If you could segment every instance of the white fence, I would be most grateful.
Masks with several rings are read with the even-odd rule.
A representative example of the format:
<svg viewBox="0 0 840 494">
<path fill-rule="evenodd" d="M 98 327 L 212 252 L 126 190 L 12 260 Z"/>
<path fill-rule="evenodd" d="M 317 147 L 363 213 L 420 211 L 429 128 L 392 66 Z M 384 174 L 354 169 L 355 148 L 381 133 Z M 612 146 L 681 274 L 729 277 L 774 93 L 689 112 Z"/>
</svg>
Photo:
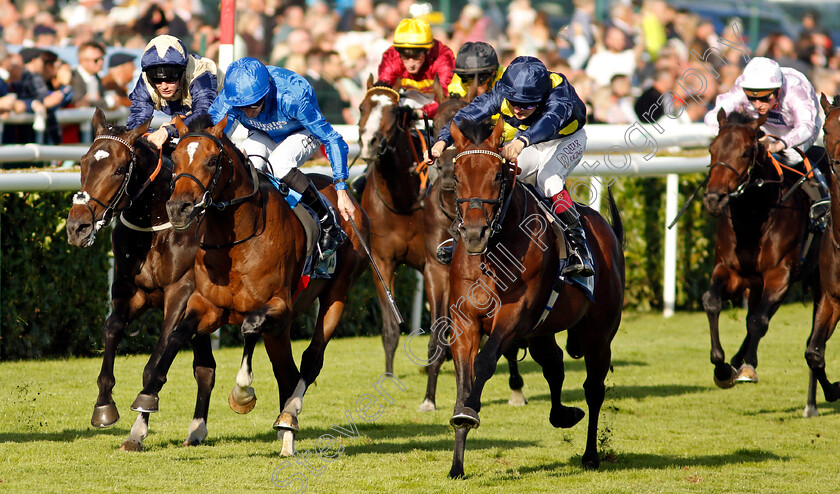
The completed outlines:
<svg viewBox="0 0 840 494">
<path fill-rule="evenodd" d="M 663 156 L 653 157 L 656 153 L 664 150 L 673 151 L 688 147 L 707 147 L 712 135 L 704 124 L 692 124 L 657 128 L 636 123 L 632 125 L 587 125 L 587 153 L 573 175 L 592 176 L 591 187 L 598 198 L 604 186 L 612 176 L 666 176 L 666 223 L 672 220 L 678 209 L 678 194 L 679 174 L 693 173 L 705 170 L 709 163 L 707 152 L 698 157 Z M 17 170 L 0 173 L 0 192 L 77 190 L 80 186 L 79 172 L 72 169 L 62 170 Z M 27 144 L 0 147 L 0 162 L 78 161 L 87 149 L 88 145 L 50 146 Z M 664 317 L 673 315 L 675 304 L 677 248 L 677 226 L 669 230 L 663 225 L 665 231 L 663 295 Z M 78 123 L 89 122 L 94 111 L 90 109 L 73 109 L 56 112 L 62 123 Z M 351 156 L 358 152 L 358 126 L 334 126 L 351 146 Z M 412 320 L 414 327 L 419 326 L 419 311 L 423 299 L 415 299 Z M 125 109 L 105 114 L 109 120 L 124 120 L 127 115 Z M 307 171 L 331 174 L 329 167 L 307 167 Z M 11 123 L 24 123 L 27 117 L 19 115 L 5 121 Z M 357 176 L 364 168 L 357 166 L 350 169 L 351 177 Z M 159 117 L 153 124 L 158 125 L 167 121 Z"/>
</svg>

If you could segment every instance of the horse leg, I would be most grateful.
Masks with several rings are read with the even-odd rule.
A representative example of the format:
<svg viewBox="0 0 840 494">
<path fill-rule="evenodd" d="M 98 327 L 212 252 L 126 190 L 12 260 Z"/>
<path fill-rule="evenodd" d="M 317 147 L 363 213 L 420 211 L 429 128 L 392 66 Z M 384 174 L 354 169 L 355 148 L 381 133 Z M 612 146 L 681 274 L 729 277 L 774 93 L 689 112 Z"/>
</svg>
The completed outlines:
<svg viewBox="0 0 840 494">
<path fill-rule="evenodd" d="M 292 352 L 288 324 L 284 329 L 277 334 L 273 333 L 264 333 L 265 348 L 271 362 L 275 378 L 278 384 L 279 398 L 279 404 L 289 404 L 289 409 L 295 406 L 288 403 L 296 397 L 301 399 L 306 390 L 300 379 L 300 374 L 294 360 Z M 281 456 L 291 456 L 295 455 L 294 441 L 295 435 L 299 429 L 297 418 L 297 414 L 292 415 L 286 412 L 285 408 L 277 418 L 273 426 L 277 433 L 278 440 L 282 440 Z"/>
<path fill-rule="evenodd" d="M 600 410 L 604 400 L 606 390 L 605 383 L 606 376 L 610 369 L 611 357 L 610 337 L 601 337 L 597 334 L 591 334 L 584 356 L 586 367 L 586 378 L 583 385 L 589 416 L 586 447 L 582 460 L 582 467 L 586 469 L 599 469 L 600 459 L 597 449 L 598 441 L 598 425 Z M 612 331 L 606 334 L 614 335 L 617 328 L 617 321 Z M 589 327 L 594 330 L 598 325 L 593 324 Z"/>
<path fill-rule="evenodd" d="M 813 377 L 820 383 L 827 401 L 832 402 L 840 398 L 840 383 L 832 383 L 828 380 L 825 368 L 825 346 L 832 334 L 840 316 L 840 304 L 836 298 L 823 293 L 816 312 L 811 336 L 805 353 L 805 357 Z"/>
<path fill-rule="evenodd" d="M 428 346 L 427 375 L 427 386 L 424 400 L 420 406 L 418 411 L 436 411 L 436 391 L 438 375 L 446 356 L 447 348 L 445 344 L 445 331 L 449 329 L 448 320 L 449 313 L 446 303 L 449 297 L 448 269 L 433 260 L 427 262 L 424 271 L 426 297 L 429 303 L 431 318 L 430 338 Z"/>
<path fill-rule="evenodd" d="M 229 394 L 228 404 L 233 411 L 239 414 L 245 414 L 250 412 L 255 407 L 257 399 L 254 388 L 250 386 L 253 382 L 252 360 L 254 350 L 261 334 L 259 328 L 252 325 L 243 324 L 242 328 L 242 332 L 244 340 L 243 351 L 240 367 L 237 373 L 234 386 Z"/>
<path fill-rule="evenodd" d="M 806 400 L 806 405 L 803 413 L 803 417 L 808 418 L 820 416 L 816 404 L 816 389 L 818 380 L 814 371 L 809 368 L 809 382 Z M 817 275 L 811 279 L 810 285 L 811 291 L 815 294 L 815 298 L 812 310 L 812 330 L 811 334 L 806 342 L 806 349 L 813 335 L 813 329 L 816 322 L 817 310 L 821 296 L 817 298 L 816 294 L 821 294 L 820 284 Z"/>
<path fill-rule="evenodd" d="M 554 335 L 550 335 L 534 338 L 529 342 L 532 357 L 542 368 L 544 377 L 549 386 L 552 405 L 549 418 L 551 425 L 556 428 L 570 428 L 577 424 L 585 415 L 584 411 L 576 407 L 567 407 L 562 404 L 561 395 L 564 378 L 563 352 L 557 344 Z"/>
<path fill-rule="evenodd" d="M 511 396 L 507 404 L 514 406 L 522 406 L 527 405 L 528 401 L 523 392 L 524 382 L 518 368 L 518 351 L 521 349 L 517 341 L 503 353 L 508 363 L 510 377 L 509 378 L 509 386 L 511 390 Z"/>
<path fill-rule="evenodd" d="M 709 290 L 705 292 L 702 298 L 703 305 L 706 312 L 709 323 L 711 342 L 710 361 L 715 366 L 714 375 L 714 381 L 717 386 L 724 389 L 734 387 L 734 380 L 737 375 L 737 370 L 730 365 L 726 363 L 724 351 L 720 342 L 719 331 L 719 315 L 722 309 L 722 291 L 731 281 L 730 271 L 723 264 L 718 264 L 713 271 L 711 284 Z"/>
<path fill-rule="evenodd" d="M 456 377 L 457 398 L 453 416 L 450 420 L 450 424 L 455 428 L 455 437 L 452 466 L 448 475 L 452 478 L 461 478 L 464 474 L 463 465 L 467 434 L 470 429 L 478 426 L 472 417 L 465 417 L 460 415 L 467 397 L 471 391 L 474 379 L 474 364 L 479 347 L 480 335 L 477 329 L 472 329 L 469 333 L 462 331 L 453 336 L 451 347 Z M 478 323 L 474 321 L 468 323 L 468 327 L 476 328 Z"/>
<path fill-rule="evenodd" d="M 784 264 L 777 268 L 765 273 L 763 286 L 758 304 L 754 307 L 752 301 L 755 290 L 751 290 L 750 299 L 750 306 L 747 317 L 747 326 L 749 337 L 745 351 L 743 355 L 744 365 L 740 366 L 740 371 L 736 382 L 759 382 L 754 369 L 758 367 L 757 350 L 759 342 L 765 335 L 768 329 L 770 320 L 782 303 L 790 285 L 790 267 Z"/>
<path fill-rule="evenodd" d="M 382 320 L 382 336 L 385 353 L 386 366 L 386 372 L 393 373 L 393 363 L 400 336 L 399 329 L 396 319 L 390 308 L 388 296 L 382 283 L 374 280 L 380 304 Z M 393 293 L 395 281 L 395 267 L 393 259 L 387 259 L 379 258 L 374 250 L 373 256 L 379 269 L 383 279 L 388 285 L 389 290 Z"/>
<path fill-rule="evenodd" d="M 204 442 L 208 434 L 206 426 L 211 393 L 215 383 L 215 373 L 216 363 L 212 352 L 211 337 L 208 333 L 194 337 L 192 342 L 194 357 L 193 365 L 194 375 L 197 385 L 197 393 L 194 417 L 188 429 L 188 437 L 182 445 L 189 446 L 195 446 Z"/>
</svg>

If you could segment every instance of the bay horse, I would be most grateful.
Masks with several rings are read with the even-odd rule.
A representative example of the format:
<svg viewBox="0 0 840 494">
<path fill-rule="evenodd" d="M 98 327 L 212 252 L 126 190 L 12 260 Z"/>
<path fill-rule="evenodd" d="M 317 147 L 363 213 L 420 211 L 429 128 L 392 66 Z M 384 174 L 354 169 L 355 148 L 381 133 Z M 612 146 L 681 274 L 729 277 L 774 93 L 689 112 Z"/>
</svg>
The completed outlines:
<svg viewBox="0 0 840 494">
<path fill-rule="evenodd" d="M 450 326 L 444 322 L 449 318 L 449 265 L 442 264 L 437 258 L 437 248 L 452 239 L 449 229 L 456 217 L 455 204 L 455 187 L 453 177 L 453 159 L 457 151 L 451 147 L 442 153 L 435 165 L 437 176 L 428 189 L 424 209 L 425 263 L 423 269 L 425 292 L 432 320 L 427 360 L 421 362 L 427 366 L 428 378 L 424 400 L 420 406 L 420 411 L 434 411 L 436 407 L 435 399 L 438 373 L 447 355 L 450 354 L 444 331 Z M 480 86 L 477 76 L 473 80 L 465 97 L 448 97 L 436 77 L 434 81 L 435 100 L 440 102 L 433 121 L 433 132 L 436 137 L 444 125 L 448 125 L 457 112 L 477 96 L 488 90 L 489 80 Z M 515 406 L 525 405 L 527 400 L 522 392 L 524 383 L 518 369 L 517 354 L 519 346 L 513 345 L 505 355 L 509 365 L 511 396 L 508 403 Z"/>
<path fill-rule="evenodd" d="M 400 105 L 399 82 L 397 87 L 374 85 L 372 75 L 367 82 L 367 92 L 360 106 L 361 115 L 359 124 L 360 146 L 360 157 L 368 163 L 368 179 L 360 203 L 370 219 L 371 250 L 373 258 L 390 290 L 394 290 L 396 267 L 404 264 L 418 271 L 423 271 L 425 259 L 424 238 L 424 199 L 422 179 L 417 167 L 422 159 L 422 136 L 412 129 L 417 118 L 414 109 Z M 393 362 L 400 335 L 397 319 L 389 308 L 388 294 L 380 283 L 375 283 L 382 313 L 382 336 L 385 353 L 385 371 L 393 374 Z"/>
<path fill-rule="evenodd" d="M 840 317 L 840 242 L 840 180 L 840 160 L 840 99 L 836 95 L 831 105 L 823 93 L 820 102 L 826 116 L 824 126 L 824 140 L 826 152 L 829 160 L 831 209 L 826 234 L 819 245 L 819 295 L 814 316 L 812 331 L 808 341 L 805 357 L 812 374 L 812 384 L 815 378 L 821 385 L 826 401 L 833 402 L 840 398 L 840 382 L 832 383 L 828 380 L 825 367 L 825 352 L 827 341 L 832 335 Z M 805 411 L 805 416 L 818 416 L 815 399 L 809 391 L 809 401 Z"/>
<path fill-rule="evenodd" d="M 323 368 L 325 350 L 342 314 L 350 286 L 367 265 L 360 241 L 367 241 L 369 223 L 363 209 L 357 208 L 354 218 L 363 238 L 356 235 L 346 220 L 340 220 L 349 238 L 337 251 L 337 266 L 331 279 L 319 278 L 307 282 L 303 277 L 308 244 L 304 227 L 281 193 L 266 176 L 261 176 L 224 133 L 226 118 L 214 126 L 209 116 L 198 117 L 188 129 L 179 118 L 175 123 L 181 137 L 173 155 L 175 171 L 172 193 L 166 207 L 171 223 L 179 230 L 197 223 L 199 247 L 195 260 L 196 291 L 188 299 L 185 315 L 172 334 L 147 383 L 133 404 L 134 409 L 157 411 L 158 394 L 165 381 L 164 377 L 179 348 L 195 335 L 207 335 L 226 323 L 241 324 L 245 342 L 241 365 L 228 401 L 234 411 L 245 414 L 253 408 L 256 398 L 253 388 L 252 358 L 255 345 L 262 334 L 278 385 L 281 411 L 273 427 L 283 441 L 282 455 L 294 455 L 294 434 L 299 431 L 297 415 L 301 412 L 303 396 Z M 311 342 L 303 354 L 299 372 L 291 351 L 290 327 L 294 317 L 309 307 L 318 298 L 320 305 Z M 336 205 L 337 197 L 330 179 L 321 175 L 309 176 L 329 200 Z"/>
<path fill-rule="evenodd" d="M 725 389 L 744 382 L 757 382 L 758 342 L 767 332 L 770 320 L 785 298 L 792 283 L 800 279 L 816 290 L 818 282 L 814 250 L 810 248 L 806 262 L 801 262 L 802 248 L 807 233 L 809 204 L 801 189 L 782 201 L 798 176 L 788 173 L 781 177 L 770 160 L 767 150 L 759 140 L 763 133 L 760 128 L 767 118 L 765 114 L 754 120 L 746 115 L 735 113 L 728 115 L 721 109 L 717 115 L 720 131 L 710 145 L 711 163 L 703 202 L 709 213 L 718 218 L 714 262 L 709 290 L 703 296 L 702 301 L 709 321 L 711 340 L 710 360 L 714 367 L 714 380 L 717 386 Z M 727 364 L 719 336 L 719 317 L 723 299 L 738 300 L 748 289 L 747 333 L 738 351 Z M 812 376 L 809 393 L 812 397 L 815 386 Z"/>
<path fill-rule="evenodd" d="M 152 368 L 157 362 L 167 339 L 183 315 L 187 300 L 194 290 L 193 267 L 197 246 L 194 229 L 176 231 L 168 221 L 165 207 L 172 175 L 171 163 L 167 160 L 159 161 L 157 149 L 142 136 L 148 129 L 149 121 L 131 131 L 107 123 L 103 111 L 97 108 L 92 121 L 95 139 L 81 161 L 81 187 L 69 212 L 66 224 L 69 244 L 84 247 L 92 245 L 98 231 L 116 215 L 119 219 L 113 229 L 114 279 L 111 288 L 112 310 L 103 327 L 104 345 L 103 360 L 97 383 L 99 390 L 91 422 L 95 428 L 111 427 L 119 420 L 119 413 L 112 396 L 115 379 L 113 370 L 116 351 L 128 325 L 150 308 L 162 308 L 164 312 L 163 324 L 157 343 L 144 370 L 142 382 L 147 383 Z M 215 377 L 215 367 L 209 337 L 205 335 L 193 340 L 194 374 L 198 387 L 194 416 L 185 445 L 199 445 L 207 436 L 206 423 L 209 400 Z M 139 451 L 148 431 L 148 413 L 140 413 L 121 449 Z"/>
<path fill-rule="evenodd" d="M 611 192 L 609 198 L 612 226 L 593 209 L 577 205 L 597 269 L 591 301 L 581 288 L 565 283 L 557 285 L 560 262 L 553 231 L 537 201 L 516 178 L 514 171 L 499 153 L 504 124 L 501 118 L 493 128 L 481 123 L 461 122 L 462 128 L 451 123 L 451 130 L 458 153 L 454 165 L 458 227 L 461 237 L 455 249 L 450 272 L 451 348 L 456 371 L 457 399 L 450 423 L 456 429 L 453 460 L 449 476 L 457 479 L 464 475 L 464 455 L 468 430 L 480 426 L 481 394 L 485 384 L 494 374 L 499 357 L 519 339 L 527 338 L 532 357 L 541 367 L 549 385 L 552 405 L 548 420 L 553 427 L 571 428 L 584 417 L 584 410 L 561 404 L 561 391 L 564 378 L 563 353 L 555 340 L 555 333 L 567 330 L 567 351 L 573 358 L 585 358 L 586 378 L 583 386 L 589 413 L 586 447 L 581 461 L 584 467 L 594 469 L 601 465 L 597 449 L 597 429 L 600 410 L 605 396 L 605 379 L 611 363 L 611 343 L 620 323 L 624 292 L 623 226 Z M 546 307 L 555 285 L 559 293 L 552 309 Z M 481 335 L 490 336 L 479 351 Z"/>
</svg>

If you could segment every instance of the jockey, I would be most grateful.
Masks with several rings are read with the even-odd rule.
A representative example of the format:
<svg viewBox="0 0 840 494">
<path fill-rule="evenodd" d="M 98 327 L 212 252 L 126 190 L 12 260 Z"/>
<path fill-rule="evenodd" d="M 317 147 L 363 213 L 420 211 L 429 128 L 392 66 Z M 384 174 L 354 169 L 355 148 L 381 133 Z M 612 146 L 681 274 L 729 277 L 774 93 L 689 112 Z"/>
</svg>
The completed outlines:
<svg viewBox="0 0 840 494">
<path fill-rule="evenodd" d="M 776 61 L 762 57 L 753 57 L 729 91 L 717 97 L 715 108 L 705 116 L 705 123 L 717 134 L 719 127 L 716 115 L 721 108 L 728 114 L 734 111 L 744 112 L 755 118 L 767 114 L 767 120 L 761 128 L 767 134 L 758 140 L 784 165 L 795 166 L 803 162 L 802 157 L 792 148 L 797 147 L 808 154 L 809 159 L 815 164 L 820 156 L 822 148 L 812 147 L 817 137 L 822 124 L 818 101 L 813 86 L 802 73 L 794 69 L 780 66 Z M 812 176 L 803 183 L 803 189 L 812 201 L 810 213 L 811 228 L 820 231 L 825 227 L 825 215 L 829 208 L 829 191 L 824 177 L 815 165 Z"/>
<path fill-rule="evenodd" d="M 151 40 L 146 47 L 141 59 L 142 74 L 129 97 L 131 104 L 126 126 L 128 130 L 134 129 L 147 121 L 156 109 L 170 116 L 185 116 L 186 125 L 198 114 L 207 112 L 217 95 L 224 78 L 223 74 L 212 60 L 188 53 L 183 43 L 173 36 L 161 35 Z M 159 148 L 170 138 L 179 137 L 174 125 L 165 125 L 148 136 L 148 140 Z"/>
<path fill-rule="evenodd" d="M 449 95 L 462 97 L 466 96 L 473 79 L 477 77 L 479 81 L 479 95 L 490 90 L 495 83 L 501 78 L 504 70 L 499 64 L 498 57 L 492 46 L 484 42 L 466 42 L 459 50 L 455 62 L 454 74 L 451 82 L 448 87 Z"/>
<path fill-rule="evenodd" d="M 586 116 L 585 106 L 567 80 L 561 74 L 549 72 L 541 61 L 535 57 L 520 56 L 513 60 L 491 91 L 478 97 L 456 114 L 453 120 L 456 124 L 464 120 L 479 122 L 498 114 L 505 121 L 504 146 L 500 152 L 506 160 L 517 163 L 525 177 L 536 172 L 537 186 L 551 202 L 558 221 L 552 222 L 553 228 L 564 231 L 569 253 L 567 266 L 563 270 L 564 275 L 575 274 L 591 277 L 594 273 L 579 216 L 565 187 L 566 178 L 581 160 L 587 139 L 584 127 Z M 427 161 L 429 164 L 453 143 L 449 126 L 442 129 Z M 562 236 L 558 230 L 558 239 Z"/>
<path fill-rule="evenodd" d="M 430 25 L 426 21 L 410 18 L 401 20 L 395 31 L 393 45 L 384 52 L 378 70 L 378 81 L 393 87 L 399 82 L 402 90 L 415 90 L 425 94 L 432 94 L 435 75 L 445 89 L 452 79 L 455 62 L 452 51 L 433 37 Z M 422 118 L 427 115 L 430 119 L 434 116 L 438 103 L 433 100 L 418 110 L 418 116 Z"/>
<path fill-rule="evenodd" d="M 303 77 L 287 69 L 264 65 L 255 58 L 245 57 L 235 61 L 228 67 L 223 90 L 208 110 L 215 124 L 228 117 L 226 132 L 231 132 L 236 121 L 248 130 L 248 136 L 241 145 L 243 152 L 251 158 L 259 157 L 257 167 L 265 171 L 266 167 L 277 177 L 302 196 L 302 202 L 312 208 L 320 219 L 323 233 L 319 242 L 322 259 L 330 255 L 346 239 L 334 211 L 311 181 L 299 168 L 324 143 L 331 166 L 338 199 L 337 208 L 346 220 L 354 214 L 355 208 L 346 191 L 348 146 L 340 134 L 324 119 L 311 86 Z"/>
</svg>

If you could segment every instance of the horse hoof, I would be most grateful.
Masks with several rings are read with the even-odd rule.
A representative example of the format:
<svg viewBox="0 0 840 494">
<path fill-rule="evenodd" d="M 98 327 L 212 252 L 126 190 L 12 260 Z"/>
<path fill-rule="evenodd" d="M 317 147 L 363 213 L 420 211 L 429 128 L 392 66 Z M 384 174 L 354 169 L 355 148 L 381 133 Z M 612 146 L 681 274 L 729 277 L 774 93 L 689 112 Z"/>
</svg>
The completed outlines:
<svg viewBox="0 0 840 494">
<path fill-rule="evenodd" d="M 105 428 L 110 427 L 117 423 L 120 417 L 116 406 L 114 402 L 112 402 L 105 405 L 95 406 L 91 421 L 91 426 L 98 428 Z"/>
<path fill-rule="evenodd" d="M 155 395 L 150 395 L 140 393 L 131 405 L 131 410 L 138 412 L 154 413 L 159 411 L 158 405 L 159 401 L 159 397 Z"/>
<path fill-rule="evenodd" d="M 552 426 L 556 428 L 570 428 L 577 424 L 585 415 L 585 413 L 582 409 L 575 407 L 567 407 L 561 405 L 556 413 L 553 406 L 549 419 Z"/>
<path fill-rule="evenodd" d="M 803 417 L 805 418 L 809 418 L 818 417 L 819 413 L 817 407 L 814 405 L 806 405 L 806 406 L 803 412 Z"/>
<path fill-rule="evenodd" d="M 244 404 L 237 403 L 234 397 L 234 391 L 232 390 L 229 395 L 229 407 L 235 412 L 239 414 L 246 414 L 252 411 L 256 404 L 257 399 L 253 388 L 249 386 L 248 391 L 252 398 Z"/>
<path fill-rule="evenodd" d="M 187 447 L 200 445 L 204 442 L 196 439 L 186 439 L 181 445 Z"/>
<path fill-rule="evenodd" d="M 428 399 L 425 399 L 423 403 L 422 402 L 418 410 L 420 412 L 429 412 L 436 411 L 436 407 L 434 402 Z"/>
<path fill-rule="evenodd" d="M 599 469 L 600 465 L 600 459 L 597 453 L 592 455 L 584 454 L 581 464 L 583 469 L 590 470 L 595 470 Z"/>
<path fill-rule="evenodd" d="M 524 394 L 523 394 L 521 390 L 512 390 L 510 399 L 508 400 L 508 404 L 512 406 L 522 406 L 527 405 L 528 401 Z"/>
<path fill-rule="evenodd" d="M 278 417 L 273 426 L 273 430 L 288 430 L 296 433 L 300 430 L 299 427 L 297 417 L 293 416 L 289 413 L 283 411 Z"/>
<path fill-rule="evenodd" d="M 450 420 L 450 424 L 456 429 L 474 429 L 480 427 L 480 420 L 477 412 L 476 412 L 471 408 L 467 407 L 463 407 L 454 414 Z"/>
<path fill-rule="evenodd" d="M 449 477 L 453 479 L 463 479 L 464 477 L 464 472 L 462 468 L 460 468 L 452 467 L 449 473 Z"/>
<path fill-rule="evenodd" d="M 729 375 L 726 377 L 719 377 L 717 368 L 714 373 L 714 381 L 717 386 L 722 389 L 728 389 L 733 387 L 736 383 L 736 379 L 738 375 L 738 372 L 733 366 L 729 365 L 728 367 L 729 371 Z"/>
<path fill-rule="evenodd" d="M 119 449 L 120 451 L 133 452 L 142 452 L 143 448 L 142 444 L 136 441 L 130 440 L 124 440 Z"/>
<path fill-rule="evenodd" d="M 755 369 L 752 365 L 748 364 L 743 364 L 740 368 L 737 378 L 735 380 L 736 383 L 758 383 L 758 378 Z"/>
</svg>

